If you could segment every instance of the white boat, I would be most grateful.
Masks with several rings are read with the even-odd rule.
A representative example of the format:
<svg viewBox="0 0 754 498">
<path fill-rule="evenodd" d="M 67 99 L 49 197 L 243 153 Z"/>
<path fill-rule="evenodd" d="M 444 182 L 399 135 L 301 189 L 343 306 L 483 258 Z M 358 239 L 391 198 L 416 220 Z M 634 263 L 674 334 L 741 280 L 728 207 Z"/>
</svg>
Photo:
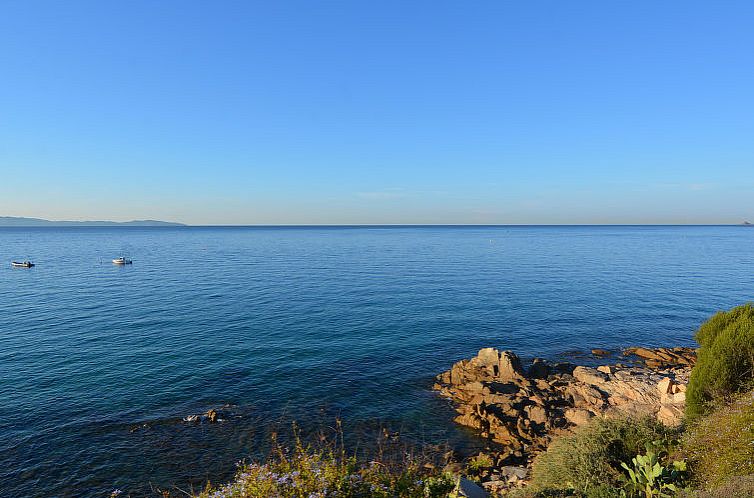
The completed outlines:
<svg viewBox="0 0 754 498">
<path fill-rule="evenodd" d="M 120 265 L 132 264 L 132 260 L 128 259 L 124 257 L 118 257 L 120 258 L 113 259 L 112 262 L 113 264 Z"/>
<path fill-rule="evenodd" d="M 20 262 L 14 261 L 11 263 L 12 267 L 25 268 L 30 268 L 35 266 L 33 262 L 28 261 Z"/>
</svg>

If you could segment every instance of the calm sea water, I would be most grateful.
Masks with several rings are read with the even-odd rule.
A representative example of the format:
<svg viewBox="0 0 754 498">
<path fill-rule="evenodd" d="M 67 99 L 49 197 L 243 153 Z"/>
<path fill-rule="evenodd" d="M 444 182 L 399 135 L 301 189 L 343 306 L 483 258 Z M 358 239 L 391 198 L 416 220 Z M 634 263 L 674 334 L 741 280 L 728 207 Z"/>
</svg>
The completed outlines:
<svg viewBox="0 0 754 498">
<path fill-rule="evenodd" d="M 512 349 L 525 356 L 559 357 L 572 350 L 633 345 L 692 345 L 692 332 L 710 313 L 754 299 L 754 229 L 739 227 L 684 227 L 106 228 L 0 229 L 0 496 L 104 496 L 116 488 L 144 495 L 151 487 L 187 486 L 229 478 L 238 459 L 256 454 L 275 422 L 294 418 L 307 425 L 338 416 L 355 425 L 379 421 L 426 440 L 465 438 L 450 422 L 450 408 L 429 391 L 434 375 L 486 345 Z M 232 416 L 222 424 L 187 425 L 181 418 L 229 403 Z M 10 269 L 10 260 L 29 258 L 38 264 L 31 270 Z M 133 266 L 117 267 L 108 262 L 123 253 L 133 258 Z"/>
</svg>

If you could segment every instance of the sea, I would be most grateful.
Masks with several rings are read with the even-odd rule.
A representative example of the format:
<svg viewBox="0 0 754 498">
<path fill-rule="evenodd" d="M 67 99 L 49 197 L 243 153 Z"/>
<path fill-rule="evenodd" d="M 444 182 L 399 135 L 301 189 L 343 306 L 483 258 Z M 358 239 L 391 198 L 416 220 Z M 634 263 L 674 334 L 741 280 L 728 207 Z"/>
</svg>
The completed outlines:
<svg viewBox="0 0 754 498">
<path fill-rule="evenodd" d="M 232 478 L 237 462 L 262 456 L 273 433 L 294 422 L 304 432 L 343 421 L 345 440 L 356 440 L 381 426 L 417 442 L 472 444 L 475 436 L 452 424 L 453 408 L 431 390 L 434 376 L 486 346 L 513 350 L 525 359 L 537 357 L 586 361 L 590 348 L 618 349 L 629 346 L 694 346 L 693 332 L 711 314 L 754 299 L 754 229 L 742 226 L 341 226 L 333 227 L 150 227 L 0 228 L 0 497 L 108 497 L 115 489 L 134 496 L 155 496 L 161 489 L 189 491 Z M 221 423 L 187 422 L 186 418 L 214 408 L 222 414 Z M 32 269 L 11 268 L 11 260 L 33 260 Z M 128 256 L 134 264 L 115 266 L 112 258 Z"/>
</svg>

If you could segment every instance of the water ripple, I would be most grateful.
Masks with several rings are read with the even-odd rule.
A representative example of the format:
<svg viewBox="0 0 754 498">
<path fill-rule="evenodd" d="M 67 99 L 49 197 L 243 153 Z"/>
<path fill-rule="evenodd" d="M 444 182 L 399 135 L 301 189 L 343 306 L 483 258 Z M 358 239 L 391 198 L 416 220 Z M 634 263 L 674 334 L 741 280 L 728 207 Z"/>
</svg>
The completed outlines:
<svg viewBox="0 0 754 498">
<path fill-rule="evenodd" d="M 396 228 L 340 228 L 0 229 L 0 462 L 0 496 L 101 496 L 116 487 L 141 495 L 151 483 L 160 486 L 195 484 L 229 477 L 235 460 L 260 452 L 270 428 L 289 416 L 309 425 L 339 414 L 355 426 L 379 420 L 404 427 L 403 433 L 464 440 L 468 435 L 453 428 L 447 406 L 427 391 L 433 375 L 488 344 L 514 349 L 526 356 L 558 356 L 567 351 L 602 346 L 690 344 L 693 330 L 709 313 L 753 299 L 754 293 L 754 230 L 737 227 L 453 227 Z M 237 416 L 224 424 L 197 426 L 182 424 L 181 417 L 231 403 Z M 14 270 L 4 263 L 23 256 L 38 263 L 30 270 Z M 131 267 L 115 267 L 109 259 L 125 253 L 135 261 Z"/>
</svg>

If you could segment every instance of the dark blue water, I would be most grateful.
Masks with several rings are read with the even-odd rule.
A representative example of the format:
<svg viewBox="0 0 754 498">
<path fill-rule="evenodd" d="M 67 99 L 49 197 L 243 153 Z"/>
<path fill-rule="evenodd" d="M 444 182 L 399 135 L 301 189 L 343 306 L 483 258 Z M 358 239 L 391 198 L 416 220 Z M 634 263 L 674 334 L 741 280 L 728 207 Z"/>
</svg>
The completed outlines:
<svg viewBox="0 0 754 498">
<path fill-rule="evenodd" d="M 485 345 L 512 349 L 526 356 L 557 356 L 572 350 L 633 345 L 690 345 L 693 331 L 709 314 L 754 298 L 754 229 L 739 227 L 464 227 L 340 228 L 127 228 L 0 229 L 0 496 L 101 496 L 116 488 L 146 494 L 153 487 L 198 485 L 206 479 L 227 479 L 239 458 L 255 454 L 273 424 L 287 417 L 309 424 L 338 415 L 353 425 L 378 420 L 428 440 L 461 437 L 451 423 L 449 407 L 428 390 L 434 375 Z M 190 426 L 180 418 L 228 403 L 233 416 L 223 424 Z M 10 260 L 29 258 L 38 264 L 31 270 L 10 269 Z M 133 266 L 117 267 L 107 261 L 124 253 L 133 259 Z"/>
</svg>

